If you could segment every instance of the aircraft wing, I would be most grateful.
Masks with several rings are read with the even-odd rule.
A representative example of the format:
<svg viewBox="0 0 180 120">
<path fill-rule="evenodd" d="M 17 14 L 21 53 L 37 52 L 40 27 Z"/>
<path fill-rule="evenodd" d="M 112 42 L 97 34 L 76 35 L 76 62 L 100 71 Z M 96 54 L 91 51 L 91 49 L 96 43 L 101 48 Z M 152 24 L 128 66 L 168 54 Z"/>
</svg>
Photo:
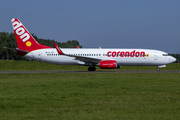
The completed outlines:
<svg viewBox="0 0 180 120">
<path fill-rule="evenodd" d="M 75 60 L 77 60 L 90 63 L 98 63 L 102 60 L 101 59 L 93 58 L 78 56 L 72 56 L 70 57 L 75 57 Z"/>
<path fill-rule="evenodd" d="M 99 63 L 102 59 L 93 58 L 87 57 L 82 56 L 70 55 L 63 53 L 59 46 L 55 43 L 54 44 L 55 46 L 58 53 L 58 54 L 67 56 L 72 57 L 76 58 L 74 59 L 77 60 L 88 63 L 95 63 L 95 64 Z"/>
</svg>

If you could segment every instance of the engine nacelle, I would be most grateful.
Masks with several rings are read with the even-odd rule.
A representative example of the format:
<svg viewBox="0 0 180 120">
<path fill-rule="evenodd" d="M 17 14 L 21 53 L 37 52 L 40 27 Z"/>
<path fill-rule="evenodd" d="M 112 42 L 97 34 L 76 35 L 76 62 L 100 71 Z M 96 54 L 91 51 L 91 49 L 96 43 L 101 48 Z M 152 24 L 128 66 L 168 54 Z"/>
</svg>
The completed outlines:
<svg viewBox="0 0 180 120">
<path fill-rule="evenodd" d="M 112 69 L 121 68 L 116 64 L 118 63 L 114 60 L 104 60 L 106 61 L 101 61 L 96 65 L 98 66 L 102 69 Z"/>
</svg>

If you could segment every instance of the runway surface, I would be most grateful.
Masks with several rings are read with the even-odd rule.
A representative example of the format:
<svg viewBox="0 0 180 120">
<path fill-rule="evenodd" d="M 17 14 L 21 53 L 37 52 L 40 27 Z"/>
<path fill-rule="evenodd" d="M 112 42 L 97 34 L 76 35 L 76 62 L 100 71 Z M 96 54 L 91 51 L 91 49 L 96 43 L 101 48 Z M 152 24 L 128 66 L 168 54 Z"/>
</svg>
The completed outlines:
<svg viewBox="0 0 180 120">
<path fill-rule="evenodd" d="M 0 71 L 0 74 L 7 73 L 180 73 L 180 71 Z"/>
</svg>

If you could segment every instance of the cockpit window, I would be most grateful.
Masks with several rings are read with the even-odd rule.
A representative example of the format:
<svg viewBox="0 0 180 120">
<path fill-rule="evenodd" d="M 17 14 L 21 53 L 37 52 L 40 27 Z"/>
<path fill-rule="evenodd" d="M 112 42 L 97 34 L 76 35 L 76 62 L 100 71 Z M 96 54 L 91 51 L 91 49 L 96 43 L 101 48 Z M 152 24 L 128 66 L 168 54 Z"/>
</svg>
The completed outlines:
<svg viewBox="0 0 180 120">
<path fill-rule="evenodd" d="M 161 54 L 164 56 L 170 56 L 167 54 Z"/>
</svg>

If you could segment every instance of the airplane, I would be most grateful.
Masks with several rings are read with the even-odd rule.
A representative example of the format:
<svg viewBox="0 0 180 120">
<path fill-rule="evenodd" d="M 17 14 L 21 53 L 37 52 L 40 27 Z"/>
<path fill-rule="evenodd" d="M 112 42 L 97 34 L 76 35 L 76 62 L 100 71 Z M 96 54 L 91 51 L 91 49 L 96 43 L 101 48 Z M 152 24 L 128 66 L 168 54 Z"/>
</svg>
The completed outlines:
<svg viewBox="0 0 180 120">
<path fill-rule="evenodd" d="M 89 66 L 87 71 L 94 71 L 96 70 L 96 66 L 100 67 L 102 69 L 114 69 L 119 68 L 122 66 L 157 66 L 157 71 L 160 71 L 160 68 L 164 67 L 168 64 L 175 62 L 177 60 L 173 57 L 168 55 L 168 53 L 162 51 L 149 49 L 118 49 L 108 48 L 104 49 L 100 48 L 98 49 L 88 48 L 83 48 L 79 49 L 75 48 L 65 48 L 61 49 L 55 42 L 54 44 L 55 48 L 43 45 L 37 42 L 28 31 L 20 21 L 16 18 L 12 18 L 11 20 L 17 43 L 18 47 L 19 48 L 8 48 L 17 52 L 17 54 L 31 60 L 39 61 L 52 64 L 65 65 L 78 65 Z"/>
</svg>

